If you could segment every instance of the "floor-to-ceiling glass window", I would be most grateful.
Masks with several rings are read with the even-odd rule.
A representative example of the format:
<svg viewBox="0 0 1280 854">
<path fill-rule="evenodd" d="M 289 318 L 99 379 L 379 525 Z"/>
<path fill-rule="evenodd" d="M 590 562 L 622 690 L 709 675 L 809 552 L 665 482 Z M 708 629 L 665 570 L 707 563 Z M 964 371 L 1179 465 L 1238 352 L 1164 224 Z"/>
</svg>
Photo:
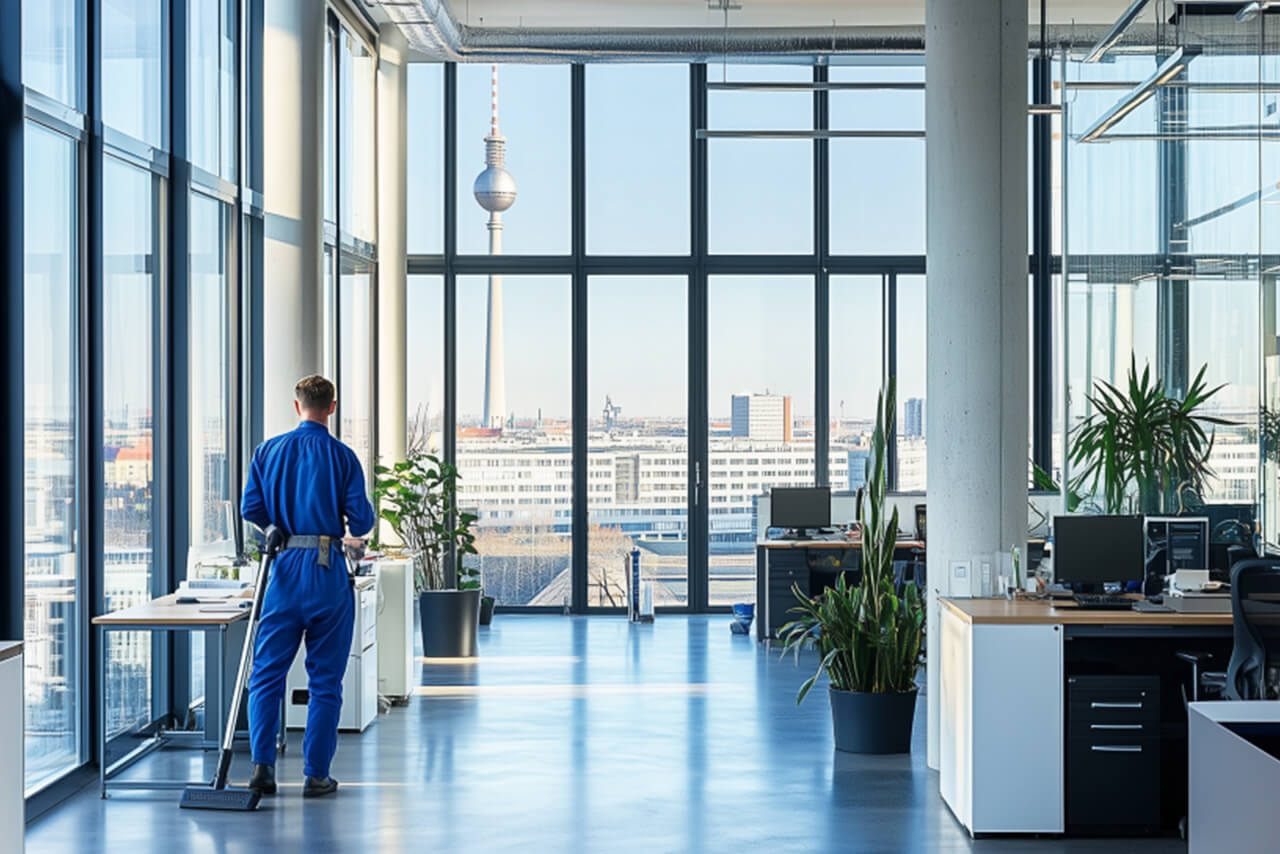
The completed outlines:
<svg viewBox="0 0 1280 854">
<path fill-rule="evenodd" d="M 103 595 L 107 612 L 140 604 L 151 597 L 154 540 L 155 336 L 154 321 L 157 254 L 155 203 L 157 180 L 151 173 L 109 155 L 104 158 L 103 191 L 102 398 L 103 402 L 104 558 Z M 111 634 L 107 653 L 107 730 L 109 737 L 151 721 L 151 634 L 119 631 Z"/>
<path fill-rule="evenodd" d="M 491 275 L 458 277 L 457 346 L 458 381 L 456 433 L 459 506 L 478 515 L 475 565 L 479 567 L 485 591 L 503 605 L 562 605 L 571 599 L 571 571 L 573 475 L 570 367 L 570 286 L 566 276 Z M 496 326 L 502 335 L 486 334 Z"/>
<path fill-rule="evenodd" d="M 587 603 L 589 607 L 625 607 L 629 602 L 630 563 L 634 552 L 640 561 L 642 583 L 651 586 L 653 603 L 657 608 L 688 605 L 688 439 L 687 282 L 684 276 L 598 276 L 590 279 L 588 297 L 588 532 Z"/>
<path fill-rule="evenodd" d="M 755 600 L 755 542 L 769 522 L 759 517 L 756 500 L 774 486 L 812 486 L 816 484 L 814 401 L 814 290 L 812 276 L 712 276 L 708 285 L 708 351 L 707 392 L 709 443 L 709 603 L 715 606 Z M 831 469 L 832 489 L 847 489 L 847 467 Z"/>
<path fill-rule="evenodd" d="M 86 616 L 77 591 L 81 575 L 78 544 L 78 480 L 79 436 L 77 348 L 78 296 L 78 191 L 77 144 L 69 138 L 29 121 L 25 139 L 24 309 L 27 329 L 40 331 L 24 338 L 25 464 L 24 488 L 25 594 L 24 619 L 25 707 L 25 787 L 30 792 L 81 762 L 83 735 L 78 721 L 84 691 L 81 678 L 83 623 Z"/>
</svg>

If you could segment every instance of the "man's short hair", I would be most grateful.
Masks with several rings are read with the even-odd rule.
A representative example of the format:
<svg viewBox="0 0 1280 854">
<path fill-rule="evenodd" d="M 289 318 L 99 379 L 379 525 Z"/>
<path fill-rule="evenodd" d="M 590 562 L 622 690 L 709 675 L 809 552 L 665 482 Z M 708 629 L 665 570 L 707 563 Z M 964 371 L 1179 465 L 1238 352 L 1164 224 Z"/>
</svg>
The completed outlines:
<svg viewBox="0 0 1280 854">
<path fill-rule="evenodd" d="M 335 400 L 335 386 L 330 380 L 318 375 L 312 375 L 302 379 L 295 385 L 295 396 L 303 410 L 326 412 Z"/>
</svg>

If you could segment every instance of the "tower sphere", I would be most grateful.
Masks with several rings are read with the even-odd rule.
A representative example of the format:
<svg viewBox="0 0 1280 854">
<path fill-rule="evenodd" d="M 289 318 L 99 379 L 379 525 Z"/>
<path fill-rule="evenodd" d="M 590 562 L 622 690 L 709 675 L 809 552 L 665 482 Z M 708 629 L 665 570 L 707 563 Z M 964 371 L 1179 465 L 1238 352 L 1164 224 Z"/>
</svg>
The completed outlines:
<svg viewBox="0 0 1280 854">
<path fill-rule="evenodd" d="M 477 202 L 484 210 L 492 212 L 502 212 L 510 208 L 516 199 L 517 190 L 514 178 L 502 166 L 488 165 L 477 177 L 473 186 L 473 193 Z"/>
</svg>

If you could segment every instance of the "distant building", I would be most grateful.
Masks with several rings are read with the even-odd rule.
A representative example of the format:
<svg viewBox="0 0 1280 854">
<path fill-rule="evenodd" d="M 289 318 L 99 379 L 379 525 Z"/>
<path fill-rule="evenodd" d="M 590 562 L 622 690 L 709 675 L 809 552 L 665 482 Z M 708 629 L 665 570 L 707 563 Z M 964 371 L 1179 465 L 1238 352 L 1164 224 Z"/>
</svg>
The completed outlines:
<svg viewBox="0 0 1280 854">
<path fill-rule="evenodd" d="M 921 439 L 926 437 L 926 409 L 925 400 L 920 398 L 908 398 L 904 406 L 904 425 L 903 437 L 910 439 Z"/>
<path fill-rule="evenodd" d="M 793 442 L 791 396 L 764 394 L 732 395 L 730 435 L 736 438 L 747 438 L 754 441 L 777 442 Z"/>
<path fill-rule="evenodd" d="M 870 450 L 866 447 L 853 447 L 848 449 L 847 454 L 848 477 L 849 489 L 855 490 L 866 485 L 866 466 Z"/>
</svg>

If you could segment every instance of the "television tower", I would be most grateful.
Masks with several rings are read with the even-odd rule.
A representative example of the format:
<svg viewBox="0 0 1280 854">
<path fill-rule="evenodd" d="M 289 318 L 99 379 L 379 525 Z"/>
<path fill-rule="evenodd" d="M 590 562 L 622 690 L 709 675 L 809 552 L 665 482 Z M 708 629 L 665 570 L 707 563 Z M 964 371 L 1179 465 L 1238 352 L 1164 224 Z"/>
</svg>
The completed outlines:
<svg viewBox="0 0 1280 854">
<path fill-rule="evenodd" d="M 489 252 L 491 256 L 501 254 L 502 214 L 514 203 L 517 191 L 515 181 L 505 168 L 505 138 L 499 133 L 498 110 L 498 68 L 492 65 L 491 125 L 489 134 L 484 138 L 486 167 L 474 181 L 473 193 L 479 205 L 488 212 Z M 490 274 L 488 283 L 484 409 L 484 427 L 501 429 L 505 424 L 507 414 L 505 387 L 502 278 L 500 274 Z"/>
</svg>

